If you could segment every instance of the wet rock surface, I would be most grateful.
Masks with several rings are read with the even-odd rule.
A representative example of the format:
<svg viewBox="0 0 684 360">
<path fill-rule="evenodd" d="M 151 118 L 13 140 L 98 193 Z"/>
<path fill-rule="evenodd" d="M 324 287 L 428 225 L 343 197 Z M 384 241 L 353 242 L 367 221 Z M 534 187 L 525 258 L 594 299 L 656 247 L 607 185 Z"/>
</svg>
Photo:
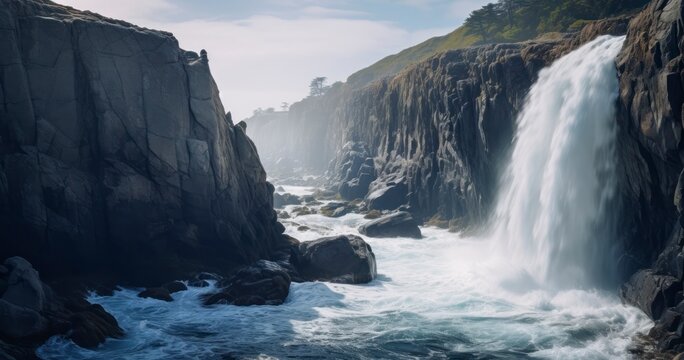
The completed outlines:
<svg viewBox="0 0 684 360">
<path fill-rule="evenodd" d="M 13 257 L 5 260 L 0 278 L 0 282 L 6 284 L 0 291 L 0 357 L 3 353 L 16 359 L 35 358 L 34 349 L 49 337 L 55 335 L 63 335 L 82 347 L 93 348 L 104 342 L 106 338 L 123 336 L 123 331 L 118 325 L 117 321 L 100 306 L 88 303 L 78 294 L 67 296 L 59 295 L 40 279 L 39 274 L 28 261 L 19 257 Z"/>
<path fill-rule="evenodd" d="M 400 237 L 421 238 L 422 236 L 418 223 L 414 220 L 410 213 L 402 211 L 388 215 L 366 223 L 360 226 L 358 230 L 362 234 L 371 237 Z"/>
<path fill-rule="evenodd" d="M 376 179 L 374 161 L 365 144 L 361 142 L 348 142 L 339 150 L 335 159 L 331 163 L 329 171 L 333 177 L 331 181 L 342 199 L 350 201 L 357 199 L 363 199 L 368 192 L 369 186 Z"/>
<path fill-rule="evenodd" d="M 631 21 L 624 46 L 617 60 L 617 67 L 620 78 L 619 129 L 618 145 L 620 190 L 624 209 L 621 215 L 621 230 L 627 254 L 622 265 L 628 269 L 641 268 L 623 288 L 621 295 L 626 302 L 640 308 L 657 323 L 650 333 L 661 351 L 684 351 L 682 316 L 684 312 L 682 285 L 684 278 L 684 233 L 681 226 L 684 222 L 682 215 L 683 163 L 681 136 L 684 100 L 681 80 L 684 75 L 684 63 L 681 27 L 684 7 L 680 0 L 658 0 L 651 3 Z"/>
<path fill-rule="evenodd" d="M 249 266 L 244 267 L 231 277 L 227 279 L 220 281 L 218 285 L 221 289 L 218 293 L 210 294 L 205 296 L 204 301 L 204 305 L 225 304 L 229 304 L 241 306 L 258 305 L 279 305 L 283 303 L 288 296 L 291 280 L 288 271 L 275 262 L 263 260 L 260 260 Z"/>
<path fill-rule="evenodd" d="M 298 196 L 292 194 L 286 193 L 281 194 L 279 193 L 274 193 L 274 202 L 273 204 L 276 209 L 282 208 L 288 205 L 298 205 L 302 203 L 302 199 Z"/>
<path fill-rule="evenodd" d="M 144 298 L 150 298 L 170 302 L 174 301 L 169 290 L 163 287 L 156 287 L 154 288 L 149 288 L 139 293 L 137 297 Z"/>
<path fill-rule="evenodd" d="M 366 283 L 372 281 L 377 275 L 375 256 L 370 246 L 362 238 L 352 235 L 331 236 L 308 242 L 303 242 L 298 246 L 293 264 L 303 278 L 308 281 L 327 281 L 331 282 L 353 284 Z"/>
<path fill-rule="evenodd" d="M 41 0 L 0 0 L 0 29 L 3 45 L 0 62 L 0 80 L 4 100 L 0 112 L 0 236 L 3 240 L 0 259 L 20 254 L 49 277 L 100 272 L 140 286 L 157 285 L 203 269 L 226 272 L 268 256 L 281 238 L 273 205 L 273 188 L 267 181 L 253 142 L 246 136 L 244 126 L 235 126 L 221 103 L 206 57 L 179 48 L 177 40 L 169 33 L 152 30 Z"/>
</svg>

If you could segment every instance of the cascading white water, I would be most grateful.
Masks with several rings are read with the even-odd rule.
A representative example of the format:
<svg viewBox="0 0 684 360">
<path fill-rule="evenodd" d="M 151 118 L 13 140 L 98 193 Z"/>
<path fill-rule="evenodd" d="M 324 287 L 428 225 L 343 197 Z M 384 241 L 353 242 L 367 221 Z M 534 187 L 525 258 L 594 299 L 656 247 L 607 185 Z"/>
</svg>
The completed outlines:
<svg viewBox="0 0 684 360">
<path fill-rule="evenodd" d="M 615 106 L 618 84 L 614 61 L 624 42 L 624 37 L 603 36 L 570 53 L 540 72 L 539 78 L 531 90 L 518 120 L 518 128 L 511 160 L 503 180 L 496 210 L 495 244 L 516 264 L 521 265 L 537 282 L 551 286 L 570 287 L 589 285 L 596 275 L 591 273 L 600 265 L 599 257 L 606 256 L 605 250 L 610 245 L 611 225 L 608 206 L 615 193 Z"/>
<path fill-rule="evenodd" d="M 201 297 L 216 290 L 214 286 L 173 293 L 174 302 L 138 298 L 139 289 L 125 289 L 110 297 L 91 295 L 90 300 L 100 304 L 115 316 L 127 335 L 121 339 L 111 339 L 95 350 L 82 349 L 64 337 L 53 337 L 37 351 L 42 359 L 260 359 L 285 358 L 368 359 L 464 358 L 529 359 L 627 359 L 634 334 L 647 331 L 653 324 L 641 311 L 622 305 L 614 293 L 591 289 L 508 286 L 507 278 L 525 273 L 511 267 L 518 267 L 546 282 L 555 271 L 567 280 L 582 281 L 593 244 L 605 239 L 596 238 L 605 220 L 606 207 L 614 189 L 613 142 L 616 134 L 612 123 L 616 84 L 613 60 L 622 42 L 622 38 L 601 38 L 565 57 L 540 75 L 520 118 L 520 126 L 507 184 L 502 191 L 499 207 L 498 238 L 471 238 L 435 228 L 422 228 L 424 238 L 366 238 L 377 257 L 378 278 L 366 286 L 315 282 L 292 283 L 287 301 L 281 306 L 202 306 Z M 367 221 L 361 214 L 350 213 L 336 219 L 313 213 L 282 220 L 288 234 L 302 241 L 340 234 L 358 234 L 358 226 Z M 315 189 L 283 185 L 284 191 L 300 195 L 311 195 Z M 492 252 L 492 247 L 503 250 L 504 259 Z M 296 204 L 283 209 L 292 214 Z M 322 204 L 309 206 L 320 210 Z"/>
</svg>

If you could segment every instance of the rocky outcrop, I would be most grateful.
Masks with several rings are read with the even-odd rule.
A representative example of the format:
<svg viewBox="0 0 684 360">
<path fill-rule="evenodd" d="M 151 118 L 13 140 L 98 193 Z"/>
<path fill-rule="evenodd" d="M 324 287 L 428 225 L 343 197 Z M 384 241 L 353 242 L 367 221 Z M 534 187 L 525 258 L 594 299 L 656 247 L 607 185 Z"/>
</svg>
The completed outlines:
<svg viewBox="0 0 684 360">
<path fill-rule="evenodd" d="M 355 284 L 371 282 L 377 275 L 375 256 L 370 246 L 360 237 L 352 235 L 342 235 L 340 236 L 322 238 L 314 241 L 301 243 L 296 251 L 296 256 L 292 261 L 301 276 L 308 281 L 325 281 L 338 283 Z"/>
<path fill-rule="evenodd" d="M 287 193 L 279 194 L 281 193 L 274 193 L 274 208 L 279 209 L 284 207 L 288 205 L 298 205 L 302 203 L 301 198 L 295 195 Z"/>
<path fill-rule="evenodd" d="M 620 183 L 622 243 L 625 248 L 624 265 L 631 268 L 645 268 L 636 273 L 623 288 L 621 295 L 625 301 L 639 307 L 657 323 L 649 334 L 656 339 L 660 350 L 684 351 L 684 323 L 681 318 L 684 311 L 682 284 L 684 277 L 684 243 L 682 193 L 684 187 L 682 141 L 683 107 L 684 103 L 682 81 L 684 74 L 684 34 L 682 30 L 684 7 L 681 0 L 655 0 L 630 23 L 625 45 L 617 61 L 620 78 L 619 129 Z"/>
<path fill-rule="evenodd" d="M 272 205 L 273 187 L 268 183 L 254 146 L 241 126 L 235 126 L 223 108 L 206 58 L 179 48 L 177 40 L 169 33 L 147 29 L 87 12 L 82 12 L 44 0 L 0 0 L 0 31 L 3 49 L 0 53 L 0 236 L 3 240 L 0 257 L 22 255 L 45 274 L 55 277 L 87 273 L 106 273 L 135 284 L 156 285 L 202 269 L 224 273 L 262 258 L 268 258 L 282 237 Z"/>
<path fill-rule="evenodd" d="M 421 221 L 433 217 L 446 221 L 453 220 L 464 226 L 477 225 L 486 217 L 493 200 L 499 170 L 512 141 L 516 115 L 522 106 L 528 90 L 536 78 L 538 71 L 559 57 L 602 34 L 625 34 L 628 18 L 623 17 L 590 23 L 580 33 L 567 35 L 553 41 L 532 41 L 515 44 L 498 44 L 444 52 L 407 68 L 393 77 L 378 81 L 358 90 L 344 86 L 323 96 L 308 98 L 294 105 L 287 118 L 279 121 L 281 127 L 300 129 L 316 127 L 316 135 L 305 132 L 297 133 L 297 153 L 324 154 L 332 161 L 328 173 L 333 182 L 332 186 L 346 200 L 365 198 L 371 209 L 394 210 L 403 206 Z M 315 118 L 297 115 L 313 112 L 320 115 Z M 270 147 L 284 140 L 271 138 Z"/>
<path fill-rule="evenodd" d="M 329 139 L 329 120 L 334 110 L 343 97 L 346 89 L 341 83 L 336 83 L 327 91 L 325 96 L 310 96 L 291 106 L 287 112 L 263 112 L 245 120 L 248 124 L 248 135 L 254 140 L 269 175 L 281 178 L 296 175 L 302 176 L 302 172 L 310 174 L 323 172 L 337 151 L 336 143 Z"/>
<path fill-rule="evenodd" d="M 398 237 L 421 238 L 422 236 L 418 223 L 414 220 L 410 213 L 402 211 L 389 215 L 388 215 L 361 225 L 358 230 L 362 234 L 371 237 Z"/>
<path fill-rule="evenodd" d="M 173 299 L 169 290 L 163 287 L 155 287 L 146 289 L 138 294 L 138 297 L 143 298 L 150 298 L 164 301 L 172 303 Z"/>
<path fill-rule="evenodd" d="M 70 339 L 80 346 L 93 349 L 110 337 L 121 337 L 123 333 L 116 320 L 99 305 L 93 305 L 79 297 L 64 297 L 56 293 L 40 279 L 39 274 L 28 261 L 20 257 L 13 257 L 5 260 L 0 273 L 0 358 L 10 357 L 19 359 L 26 358 L 34 358 L 34 348 L 51 336 L 60 334 Z"/>
<path fill-rule="evenodd" d="M 331 163 L 329 169 L 332 185 L 338 192 L 342 199 L 348 200 L 363 199 L 367 194 L 371 183 L 376 179 L 374 161 L 364 143 L 348 142 L 339 150 L 335 158 Z"/>
<path fill-rule="evenodd" d="M 288 296 L 291 279 L 286 269 L 274 262 L 264 260 L 260 260 L 253 264 L 240 269 L 236 274 L 225 280 L 220 281 L 217 285 L 221 288 L 220 292 L 205 296 L 204 305 L 223 304 L 229 304 L 241 306 L 258 305 L 279 305 L 283 303 Z"/>
</svg>

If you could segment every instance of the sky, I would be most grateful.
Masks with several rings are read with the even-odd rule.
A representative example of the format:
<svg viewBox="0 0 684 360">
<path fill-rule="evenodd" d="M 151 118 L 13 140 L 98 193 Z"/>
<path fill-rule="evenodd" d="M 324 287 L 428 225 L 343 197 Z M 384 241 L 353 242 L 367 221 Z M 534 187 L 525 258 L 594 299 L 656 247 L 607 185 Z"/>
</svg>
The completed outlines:
<svg viewBox="0 0 684 360">
<path fill-rule="evenodd" d="M 109 17 L 121 19 L 141 26 L 172 32 L 184 49 L 199 52 L 202 48 L 208 51 L 210 68 L 219 88 L 224 106 L 238 120 L 249 117 L 256 108 L 280 107 L 281 102 L 294 103 L 307 95 L 310 80 L 319 76 L 326 76 L 330 82 L 345 81 L 348 76 L 384 57 L 433 37 L 446 34 L 458 27 L 470 12 L 492 0 L 194 0 L 55 0 L 60 3 L 84 10 L 90 10 Z"/>
</svg>

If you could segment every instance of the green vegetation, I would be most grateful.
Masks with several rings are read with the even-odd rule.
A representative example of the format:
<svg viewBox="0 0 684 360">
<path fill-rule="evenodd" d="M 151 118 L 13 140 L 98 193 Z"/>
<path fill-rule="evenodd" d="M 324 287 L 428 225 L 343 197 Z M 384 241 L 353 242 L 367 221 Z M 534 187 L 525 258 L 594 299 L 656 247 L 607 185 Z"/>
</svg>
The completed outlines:
<svg viewBox="0 0 684 360">
<path fill-rule="evenodd" d="M 472 12 L 465 22 L 466 33 L 479 37 L 484 43 L 493 42 L 503 42 L 522 41 L 550 32 L 563 32 L 577 30 L 590 21 L 609 17 L 628 12 L 640 8 L 648 2 L 647 0 L 501 0 L 497 2 L 486 5 L 480 9 Z"/>
<path fill-rule="evenodd" d="M 374 64 L 351 75 L 347 80 L 347 84 L 354 88 L 361 87 L 373 81 L 396 74 L 408 65 L 421 61 L 439 52 L 487 43 L 523 41 L 539 37 L 543 34 L 572 31 L 576 31 L 591 21 L 631 12 L 642 7 L 649 0 L 499 0 L 471 13 L 464 25 L 447 35 L 433 38 L 395 54 L 384 58 Z M 554 38 L 545 34 L 543 38 Z"/>
</svg>

